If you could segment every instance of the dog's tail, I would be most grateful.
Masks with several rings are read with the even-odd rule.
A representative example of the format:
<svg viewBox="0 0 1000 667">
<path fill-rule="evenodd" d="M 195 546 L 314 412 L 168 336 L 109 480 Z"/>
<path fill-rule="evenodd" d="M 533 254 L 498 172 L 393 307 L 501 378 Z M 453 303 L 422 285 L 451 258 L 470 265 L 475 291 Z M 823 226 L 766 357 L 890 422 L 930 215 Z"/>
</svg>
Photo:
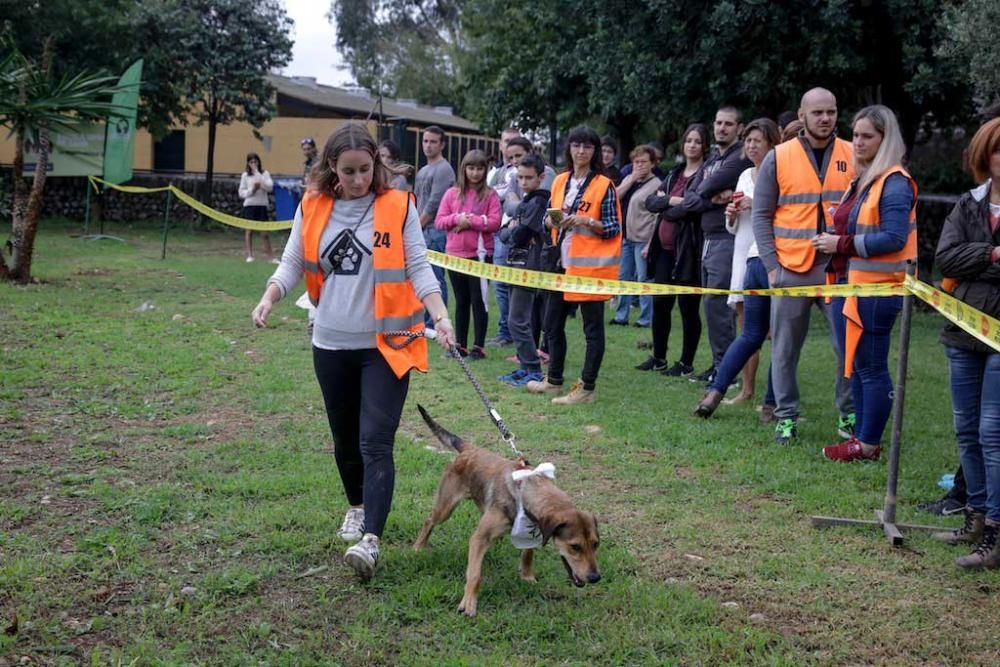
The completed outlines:
<svg viewBox="0 0 1000 667">
<path fill-rule="evenodd" d="M 453 448 L 458 452 L 462 452 L 469 446 L 467 442 L 458 436 L 448 431 L 435 421 L 422 406 L 418 404 L 418 409 L 422 417 L 434 435 L 444 444 Z"/>
</svg>

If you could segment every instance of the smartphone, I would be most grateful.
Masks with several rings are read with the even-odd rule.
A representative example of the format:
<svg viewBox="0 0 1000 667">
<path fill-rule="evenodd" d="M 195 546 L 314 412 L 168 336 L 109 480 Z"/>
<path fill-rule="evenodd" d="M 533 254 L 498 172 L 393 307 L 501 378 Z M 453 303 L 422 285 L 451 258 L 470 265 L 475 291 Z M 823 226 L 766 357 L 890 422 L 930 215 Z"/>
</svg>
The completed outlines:
<svg viewBox="0 0 1000 667">
<path fill-rule="evenodd" d="M 564 214 L 562 210 L 558 208 L 550 208 L 546 210 L 548 214 L 552 220 L 553 224 L 558 227 L 562 227 L 564 219 Z"/>
</svg>

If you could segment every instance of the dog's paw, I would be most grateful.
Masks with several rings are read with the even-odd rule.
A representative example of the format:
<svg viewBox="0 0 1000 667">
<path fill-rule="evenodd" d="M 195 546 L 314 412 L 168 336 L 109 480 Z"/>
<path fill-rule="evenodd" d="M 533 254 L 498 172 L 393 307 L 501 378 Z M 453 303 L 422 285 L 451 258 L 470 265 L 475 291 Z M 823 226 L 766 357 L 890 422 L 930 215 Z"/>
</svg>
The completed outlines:
<svg viewBox="0 0 1000 667">
<path fill-rule="evenodd" d="M 473 599 L 469 600 L 463 599 L 458 608 L 459 612 L 470 618 L 474 618 L 477 614 L 477 600 Z"/>
<path fill-rule="evenodd" d="M 524 581 L 532 584 L 537 583 L 537 579 L 534 574 L 526 575 L 522 574 L 520 578 Z"/>
</svg>

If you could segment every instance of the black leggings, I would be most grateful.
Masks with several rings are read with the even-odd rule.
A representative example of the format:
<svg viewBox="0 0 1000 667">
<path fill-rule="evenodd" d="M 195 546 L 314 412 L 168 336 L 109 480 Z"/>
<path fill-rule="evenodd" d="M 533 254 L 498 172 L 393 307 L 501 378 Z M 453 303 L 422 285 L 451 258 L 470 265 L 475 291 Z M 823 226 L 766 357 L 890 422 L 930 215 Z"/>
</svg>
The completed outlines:
<svg viewBox="0 0 1000 667">
<path fill-rule="evenodd" d="M 394 469 L 393 452 L 394 438 L 408 390 L 409 374 L 399 380 L 377 349 L 347 350 L 326 350 L 313 347 L 315 372 L 321 388 L 334 444 L 335 459 L 349 504 L 353 506 L 365 505 L 365 531 L 381 537 L 391 505 L 394 488 Z"/>
<path fill-rule="evenodd" d="M 488 323 L 488 314 L 482 297 L 481 278 L 449 270 L 448 274 L 452 285 L 455 302 L 455 331 L 457 344 L 463 348 L 468 348 L 468 335 L 470 315 L 471 310 L 474 327 L 474 346 L 484 347 Z M 485 262 L 492 263 L 492 257 L 486 257 Z"/>
<path fill-rule="evenodd" d="M 672 323 L 671 316 L 675 301 L 678 303 L 682 322 L 682 352 L 679 361 L 688 366 L 693 366 L 694 359 L 700 339 L 702 328 L 701 318 L 699 310 L 701 295 L 683 295 L 654 296 L 652 304 L 652 320 L 651 325 L 653 341 L 653 357 L 665 360 Z M 654 282 L 658 284 L 670 284 L 675 260 L 675 252 L 662 249 L 658 256 L 654 274 Z"/>
</svg>

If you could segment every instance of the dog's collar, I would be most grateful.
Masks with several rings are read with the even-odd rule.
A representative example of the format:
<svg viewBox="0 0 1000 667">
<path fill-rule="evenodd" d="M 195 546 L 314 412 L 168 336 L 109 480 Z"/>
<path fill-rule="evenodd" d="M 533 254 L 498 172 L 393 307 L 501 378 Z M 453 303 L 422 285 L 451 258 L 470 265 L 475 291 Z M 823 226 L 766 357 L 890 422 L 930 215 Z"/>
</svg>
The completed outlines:
<svg viewBox="0 0 1000 667">
<path fill-rule="evenodd" d="M 514 482 L 518 483 L 530 477 L 540 476 L 555 480 L 555 466 L 550 462 L 544 462 L 532 469 L 526 466 L 513 470 L 511 475 Z"/>
</svg>

